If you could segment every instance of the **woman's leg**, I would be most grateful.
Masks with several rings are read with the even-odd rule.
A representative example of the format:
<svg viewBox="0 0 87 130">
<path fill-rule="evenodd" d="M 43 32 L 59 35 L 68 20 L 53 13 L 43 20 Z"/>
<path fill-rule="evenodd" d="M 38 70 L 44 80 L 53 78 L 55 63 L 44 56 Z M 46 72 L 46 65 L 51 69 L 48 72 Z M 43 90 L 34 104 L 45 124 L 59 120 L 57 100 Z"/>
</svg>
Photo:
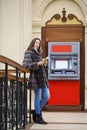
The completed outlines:
<svg viewBox="0 0 87 130">
<path fill-rule="evenodd" d="M 47 122 L 43 120 L 42 114 L 41 113 L 41 109 L 48 100 L 50 96 L 49 91 L 50 90 L 46 87 L 42 89 L 38 89 L 34 90 L 35 96 L 35 100 L 34 105 L 35 109 L 35 113 L 33 114 L 34 122 L 41 124 L 47 124 Z"/>
<path fill-rule="evenodd" d="M 41 89 L 36 89 L 35 91 L 34 89 L 35 96 L 34 105 L 36 114 L 40 114 L 40 106 L 41 94 Z"/>
<path fill-rule="evenodd" d="M 49 88 L 47 87 L 44 88 L 43 87 L 41 92 L 43 93 L 41 93 L 42 97 L 40 101 L 40 111 L 42 108 L 46 103 L 50 97 Z"/>
</svg>

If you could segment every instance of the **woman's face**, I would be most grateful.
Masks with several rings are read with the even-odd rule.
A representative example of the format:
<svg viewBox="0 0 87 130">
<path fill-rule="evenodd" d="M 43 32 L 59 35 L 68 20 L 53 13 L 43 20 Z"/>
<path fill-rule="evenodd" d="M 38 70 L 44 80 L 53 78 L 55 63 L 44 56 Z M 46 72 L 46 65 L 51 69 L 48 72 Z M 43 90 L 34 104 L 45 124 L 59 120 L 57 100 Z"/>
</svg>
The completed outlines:
<svg viewBox="0 0 87 130">
<path fill-rule="evenodd" d="M 38 49 L 40 46 L 40 41 L 38 40 L 36 40 L 34 45 L 34 49 Z"/>
</svg>

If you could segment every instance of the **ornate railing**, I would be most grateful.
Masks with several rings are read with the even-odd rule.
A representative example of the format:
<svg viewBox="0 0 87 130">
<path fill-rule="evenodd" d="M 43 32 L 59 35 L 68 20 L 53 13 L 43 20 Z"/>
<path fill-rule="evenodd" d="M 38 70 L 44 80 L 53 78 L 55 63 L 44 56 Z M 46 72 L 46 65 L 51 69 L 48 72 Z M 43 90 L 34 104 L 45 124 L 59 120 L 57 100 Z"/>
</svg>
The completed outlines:
<svg viewBox="0 0 87 130">
<path fill-rule="evenodd" d="M 13 130 L 24 129 L 28 121 L 31 122 L 31 113 L 30 115 L 31 107 L 31 91 L 30 89 L 29 102 L 29 109 L 28 111 L 27 102 L 27 88 L 28 80 L 26 74 L 30 72 L 30 70 L 23 67 L 23 66 L 16 62 L 4 56 L 0 55 L 0 130 Z"/>
</svg>

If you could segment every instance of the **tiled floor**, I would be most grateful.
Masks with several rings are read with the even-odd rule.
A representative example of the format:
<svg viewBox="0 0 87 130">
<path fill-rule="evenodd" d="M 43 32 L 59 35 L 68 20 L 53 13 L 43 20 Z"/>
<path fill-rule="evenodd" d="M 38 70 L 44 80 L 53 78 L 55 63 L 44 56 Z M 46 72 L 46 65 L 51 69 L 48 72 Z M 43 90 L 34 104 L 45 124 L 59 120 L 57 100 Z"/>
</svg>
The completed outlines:
<svg viewBox="0 0 87 130">
<path fill-rule="evenodd" d="M 46 125 L 42 125 L 33 123 L 33 120 L 32 123 L 27 125 L 26 128 L 26 130 L 87 130 L 87 113 L 85 112 L 43 112 L 43 115 L 44 119 L 49 123 Z"/>
<path fill-rule="evenodd" d="M 33 120 L 31 124 L 27 124 L 26 127 L 26 129 L 24 130 L 87 130 L 87 111 L 83 112 L 43 112 L 43 118 L 49 123 L 46 125 L 42 125 L 33 123 Z M 85 109 L 87 109 L 87 90 L 86 88 L 85 95 L 85 100 L 86 98 L 85 103 Z"/>
</svg>

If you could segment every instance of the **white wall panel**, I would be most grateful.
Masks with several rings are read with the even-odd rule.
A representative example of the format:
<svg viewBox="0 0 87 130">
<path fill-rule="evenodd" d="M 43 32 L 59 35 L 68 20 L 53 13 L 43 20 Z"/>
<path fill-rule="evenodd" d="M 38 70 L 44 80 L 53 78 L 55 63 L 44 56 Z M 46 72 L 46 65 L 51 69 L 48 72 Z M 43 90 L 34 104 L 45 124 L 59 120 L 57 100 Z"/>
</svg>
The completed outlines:
<svg viewBox="0 0 87 130">
<path fill-rule="evenodd" d="M 19 56 L 19 43 L 18 45 L 19 39 L 19 15 L 18 10 L 19 12 L 18 4 L 18 0 L 0 0 L 1 4 L 0 5 L 1 10 L 0 11 L 0 22 L 1 30 L 0 28 L 1 42 L 1 49 L 0 54 L 7 56 L 10 58 L 15 59 L 13 60 L 18 60 Z"/>
</svg>

